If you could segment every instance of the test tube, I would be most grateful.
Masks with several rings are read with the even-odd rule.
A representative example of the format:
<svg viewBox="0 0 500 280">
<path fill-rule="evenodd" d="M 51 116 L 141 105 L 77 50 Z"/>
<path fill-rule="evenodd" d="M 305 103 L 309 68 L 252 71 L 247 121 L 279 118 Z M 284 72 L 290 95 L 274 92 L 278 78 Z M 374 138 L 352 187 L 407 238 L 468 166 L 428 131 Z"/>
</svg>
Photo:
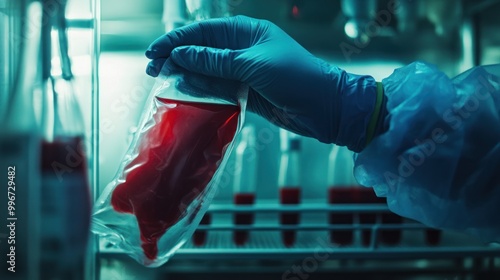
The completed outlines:
<svg viewBox="0 0 500 280">
<path fill-rule="evenodd" d="M 206 243 L 207 235 L 207 231 L 205 230 L 199 230 L 197 229 L 193 235 L 192 239 L 195 246 L 202 246 Z M 209 213 L 205 213 L 200 223 L 200 225 L 210 225 L 211 223 L 211 216 Z"/>
<path fill-rule="evenodd" d="M 255 197 L 258 155 L 255 147 L 256 143 L 254 126 L 249 126 L 243 127 L 240 140 L 236 148 L 236 157 L 235 161 L 237 168 L 235 169 L 233 190 L 234 188 L 234 205 L 253 205 L 255 202 Z M 235 225 L 252 225 L 254 222 L 254 214 L 250 213 L 237 213 L 233 216 Z M 235 230 L 233 238 L 236 245 L 243 245 L 249 240 L 249 232 L 244 230 Z"/>
<path fill-rule="evenodd" d="M 299 136 L 290 132 L 281 129 L 280 134 L 281 158 L 278 182 L 280 203 L 283 205 L 295 205 L 300 203 L 301 190 L 300 183 L 300 158 L 301 142 Z M 281 225 L 295 225 L 299 224 L 300 217 L 298 212 L 288 212 L 280 214 L 280 221 Z M 296 231 L 292 230 L 283 230 L 282 235 L 283 241 L 285 246 L 289 247 L 294 245 L 296 238 Z"/>
<path fill-rule="evenodd" d="M 356 200 L 358 203 L 373 204 L 381 203 L 381 199 L 377 197 L 373 189 L 371 188 L 359 187 L 355 190 L 357 191 Z M 373 213 L 359 213 L 359 223 L 363 225 L 374 225 L 377 221 L 377 214 Z M 361 231 L 362 245 L 364 246 L 368 246 L 371 244 L 371 240 L 372 230 L 370 229 L 364 229 Z"/>
<path fill-rule="evenodd" d="M 328 199 L 330 204 L 347 204 L 355 202 L 355 191 L 354 187 L 357 185 L 353 175 L 353 164 L 352 153 L 345 148 L 333 144 L 329 157 L 327 182 L 329 186 L 328 193 Z M 352 229 L 346 230 L 332 230 L 330 233 L 330 242 L 344 246 L 352 244 L 354 235 Z M 329 223 L 332 225 L 352 225 L 354 221 L 354 217 L 353 214 L 343 214 L 331 213 L 329 216 Z"/>
<path fill-rule="evenodd" d="M 426 241 L 428 245 L 435 246 L 439 244 L 441 240 L 442 231 L 437 229 L 427 229 L 425 232 Z"/>
<path fill-rule="evenodd" d="M 401 242 L 402 232 L 400 229 L 388 229 L 386 230 L 381 230 L 380 233 L 380 237 L 382 242 L 389 245 L 396 245 L 400 243 Z M 400 216 L 396 214 L 391 212 L 392 213 L 383 213 L 381 219 L 382 224 L 386 224 L 391 225 L 401 224 L 403 222 L 403 218 Z M 379 198 L 379 202 L 382 203 L 387 204 L 385 196 L 384 198 Z"/>
</svg>

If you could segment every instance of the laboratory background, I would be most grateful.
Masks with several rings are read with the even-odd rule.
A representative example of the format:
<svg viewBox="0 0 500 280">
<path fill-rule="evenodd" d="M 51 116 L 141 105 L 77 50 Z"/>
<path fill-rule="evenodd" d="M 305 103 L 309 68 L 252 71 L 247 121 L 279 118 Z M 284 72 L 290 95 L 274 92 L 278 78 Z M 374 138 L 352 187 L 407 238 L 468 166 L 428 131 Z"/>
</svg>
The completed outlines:
<svg viewBox="0 0 500 280">
<path fill-rule="evenodd" d="M 326 144 L 285 131 L 257 115 L 247 112 L 244 127 L 236 138 L 214 198 L 196 231 L 165 264 L 154 268 L 143 266 L 107 240 L 90 232 L 92 204 L 115 177 L 136 134 L 155 80 L 144 72 L 149 61 L 144 54 L 150 43 L 166 32 L 193 22 L 213 18 L 240 15 L 269 20 L 281 28 L 314 55 L 351 73 L 371 75 L 379 82 L 400 67 L 419 60 L 434 64 L 450 77 L 478 65 L 500 63 L 500 1 L 492 0 L 120 0 L 0 0 L 0 113 L 2 132 L 0 136 L 1 217 L 0 244 L 2 259 L 0 279 L 96 279 L 109 280 L 158 279 L 186 280 L 211 279 L 458 279 L 500 279 L 500 244 L 483 242 L 463 233 L 430 228 L 390 212 L 384 200 L 375 196 L 372 189 L 359 186 L 352 175 L 353 153 L 342 147 Z M 68 164 L 55 167 L 50 164 L 58 159 Z M 14 233 L 16 244 L 14 252 L 9 239 Z M 60 174 L 69 174 L 70 180 L 57 180 Z M 14 274 L 8 268 L 14 265 L 17 270 Z"/>
</svg>

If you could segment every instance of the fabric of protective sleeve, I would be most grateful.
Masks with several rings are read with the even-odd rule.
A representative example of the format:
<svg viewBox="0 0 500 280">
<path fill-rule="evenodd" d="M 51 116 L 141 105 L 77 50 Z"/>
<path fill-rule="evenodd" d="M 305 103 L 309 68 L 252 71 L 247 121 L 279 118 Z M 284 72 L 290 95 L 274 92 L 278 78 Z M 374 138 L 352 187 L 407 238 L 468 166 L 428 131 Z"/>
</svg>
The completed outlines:
<svg viewBox="0 0 500 280">
<path fill-rule="evenodd" d="M 385 131 L 373 139 L 369 145 L 360 153 L 355 155 L 355 177 L 362 185 L 373 187 L 378 196 L 386 197 L 389 208 L 399 215 L 417 220 L 429 226 L 469 233 L 485 241 L 500 241 L 500 161 L 500 65 L 482 66 L 474 68 L 451 79 L 432 65 L 421 62 L 416 62 L 397 70 L 382 82 L 387 100 L 386 106 L 387 114 L 384 121 Z"/>
</svg>

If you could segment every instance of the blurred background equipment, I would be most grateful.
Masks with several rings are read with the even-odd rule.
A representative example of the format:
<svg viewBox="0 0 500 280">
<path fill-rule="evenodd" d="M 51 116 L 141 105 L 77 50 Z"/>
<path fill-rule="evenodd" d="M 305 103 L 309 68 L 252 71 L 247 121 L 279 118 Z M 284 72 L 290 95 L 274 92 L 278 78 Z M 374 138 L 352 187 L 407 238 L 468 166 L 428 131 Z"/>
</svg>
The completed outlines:
<svg viewBox="0 0 500 280">
<path fill-rule="evenodd" d="M 0 198 L 2 209 L 0 216 L 3 223 L 0 241 L 1 251 L 0 260 L 4 265 L 0 273 L 2 279 L 7 278 L 17 271 L 19 277 L 27 279 L 39 279 L 39 270 L 41 266 L 41 240 L 40 233 L 42 225 L 40 221 L 41 200 L 40 183 L 41 176 L 40 163 L 40 137 L 37 130 L 33 100 L 35 85 L 37 78 L 37 68 L 31 64 L 38 60 L 41 37 L 41 29 L 34 29 L 30 36 L 21 37 L 29 32 L 27 26 L 22 24 L 22 18 L 35 18 L 34 23 L 40 27 L 42 14 L 42 7 L 40 3 L 29 3 L 20 1 L 13 3 L 9 2 L 0 4 L 2 24 L 0 28 L 2 37 L 2 58 L 7 60 L 1 62 L 2 85 L 1 89 L 2 103 L 0 145 L 0 168 L 2 172 L 2 192 Z"/>
<path fill-rule="evenodd" d="M 143 54 L 150 43 L 165 32 L 197 20 L 234 15 L 244 15 L 273 21 L 313 54 L 352 73 L 373 75 L 379 82 L 395 69 L 416 60 L 422 60 L 435 64 L 449 76 L 453 76 L 473 66 L 500 62 L 500 0 L 161 0 L 67 0 L 66 11 L 57 24 L 49 28 L 50 36 L 42 35 L 47 26 L 37 20 L 36 13 L 46 13 L 63 0 L 0 0 L 0 118 L 7 128 L 0 136 L 1 172 L 10 164 L 18 165 L 17 184 L 27 186 L 17 189 L 18 216 L 31 217 L 18 227 L 18 265 L 29 269 L 14 278 L 0 270 L 0 279 L 37 279 L 44 250 L 62 249 L 71 230 L 61 226 L 62 234 L 50 233 L 53 241 L 43 244 L 43 212 L 38 211 L 41 204 L 40 182 L 45 182 L 38 163 L 42 155 L 40 141 L 55 133 L 56 101 L 61 88 L 56 85 L 68 85 L 63 91 L 81 111 L 81 120 L 76 122 L 80 139 L 85 143 L 91 196 L 95 198 L 114 176 L 136 130 L 136 126 L 154 79 L 144 74 L 147 61 Z M 64 279 L 260 279 L 500 279 L 500 244 L 486 244 L 460 233 L 432 229 L 389 212 L 384 200 L 376 197 L 371 189 L 358 186 L 352 176 L 352 153 L 342 148 L 284 132 L 258 116 L 250 114 L 228 166 L 228 180 L 220 186 L 218 194 L 194 236 L 167 264 L 155 269 L 144 268 L 102 239 L 91 238 L 85 259 L 67 273 L 74 274 Z M 74 205 L 85 200 L 70 196 L 73 205 L 57 204 L 58 211 L 75 209 Z M 0 229 L 0 253 L 5 257 L 6 235 Z M 50 60 L 50 73 L 44 72 L 43 57 Z M 9 197 L 2 192 L 0 206 L 7 205 Z M 86 242 L 76 233 L 75 246 Z M 86 227 L 84 217 L 74 228 Z M 39 49 L 50 50 L 51 56 L 43 56 Z M 65 25 L 67 32 L 59 32 Z"/>
<path fill-rule="evenodd" d="M 188 16 L 187 12 L 186 1 L 182 0 L 164 0 L 163 11 L 163 15 L 162 20 L 165 25 L 165 32 L 168 32 L 178 27 L 185 25 L 188 21 Z"/>
<path fill-rule="evenodd" d="M 96 151 L 94 127 L 97 122 L 97 63 L 98 55 L 96 1 L 39 0 L 1 0 L 0 5 L 0 36 L 3 40 L 0 44 L 0 104 L 2 133 L 0 137 L 0 167 L 5 177 L 5 186 L 0 196 L 2 221 L 7 221 L 11 226 L 6 234 L 0 230 L 1 258 L 5 268 L 0 271 L 0 279 L 88 279 L 93 275 L 92 268 L 95 263 L 93 242 L 88 247 L 91 199 L 90 184 L 96 177 L 94 162 Z"/>
</svg>

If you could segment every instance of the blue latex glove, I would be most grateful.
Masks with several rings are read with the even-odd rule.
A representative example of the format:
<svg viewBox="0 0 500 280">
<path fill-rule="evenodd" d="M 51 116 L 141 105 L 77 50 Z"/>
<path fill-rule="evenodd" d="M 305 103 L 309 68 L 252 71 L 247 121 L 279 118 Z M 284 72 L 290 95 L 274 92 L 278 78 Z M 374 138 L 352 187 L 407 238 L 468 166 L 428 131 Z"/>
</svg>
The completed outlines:
<svg viewBox="0 0 500 280">
<path fill-rule="evenodd" d="M 190 71 L 210 76 L 239 81 L 248 84 L 251 88 L 248 99 L 248 109 L 284 128 L 301 135 L 315 138 L 322 142 L 343 145 L 356 152 L 362 150 L 366 143 L 366 130 L 374 110 L 376 97 L 376 81 L 371 77 L 350 74 L 315 57 L 301 46 L 277 26 L 268 21 L 241 16 L 198 22 L 172 31 L 155 40 L 146 52 L 146 56 L 153 60 L 148 64 L 147 73 L 152 76 L 157 76 L 165 60 L 169 57 L 178 65 Z"/>
</svg>

